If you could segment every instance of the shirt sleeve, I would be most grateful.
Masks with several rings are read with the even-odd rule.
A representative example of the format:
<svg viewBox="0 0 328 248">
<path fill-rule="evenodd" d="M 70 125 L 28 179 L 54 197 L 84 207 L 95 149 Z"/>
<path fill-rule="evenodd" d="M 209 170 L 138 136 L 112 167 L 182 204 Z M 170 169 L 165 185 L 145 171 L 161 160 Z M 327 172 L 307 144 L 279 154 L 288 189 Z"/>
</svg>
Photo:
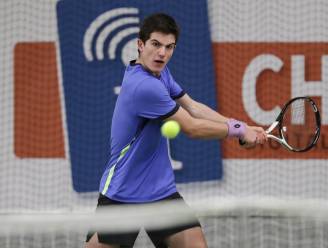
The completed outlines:
<svg viewBox="0 0 328 248">
<path fill-rule="evenodd" d="M 159 80 L 154 78 L 155 79 L 147 79 L 141 82 L 138 86 L 135 91 L 134 98 L 134 102 L 136 110 L 137 115 L 145 118 L 154 119 L 164 119 L 174 114 L 178 110 L 179 106 L 171 97 L 168 91 L 165 87 Z"/>
<path fill-rule="evenodd" d="M 181 87 L 175 80 L 169 70 L 167 66 L 165 69 L 165 72 L 167 75 L 169 86 L 170 91 L 170 95 L 172 99 L 177 99 L 183 96 L 185 93 L 183 89 Z"/>
</svg>

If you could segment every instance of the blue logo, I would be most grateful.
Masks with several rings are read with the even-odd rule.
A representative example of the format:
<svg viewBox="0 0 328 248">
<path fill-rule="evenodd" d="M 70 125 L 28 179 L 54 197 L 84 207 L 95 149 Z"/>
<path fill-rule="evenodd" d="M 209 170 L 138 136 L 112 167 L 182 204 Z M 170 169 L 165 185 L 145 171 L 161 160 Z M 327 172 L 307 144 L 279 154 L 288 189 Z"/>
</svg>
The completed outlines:
<svg viewBox="0 0 328 248">
<path fill-rule="evenodd" d="M 114 1 L 94 0 L 62 0 L 57 3 L 57 14 L 62 71 L 65 100 L 66 116 L 69 144 L 69 151 L 72 169 L 73 187 L 78 192 L 98 191 L 99 182 L 110 154 L 110 132 L 112 115 L 126 65 L 138 56 L 136 46 L 140 23 L 145 16 L 157 12 L 164 12 L 174 17 L 179 24 L 182 30 L 178 45 L 173 57 L 168 65 L 174 77 L 189 95 L 215 109 L 216 105 L 214 73 L 206 1 L 196 0 L 191 0 L 187 2 L 171 0 L 162 1 L 148 0 L 135 1 L 129 0 Z M 222 177 L 222 167 L 220 149 L 218 141 L 210 141 L 192 140 L 180 134 L 180 137 L 170 142 L 170 152 L 175 169 L 177 182 L 186 182 L 215 180 Z"/>
</svg>

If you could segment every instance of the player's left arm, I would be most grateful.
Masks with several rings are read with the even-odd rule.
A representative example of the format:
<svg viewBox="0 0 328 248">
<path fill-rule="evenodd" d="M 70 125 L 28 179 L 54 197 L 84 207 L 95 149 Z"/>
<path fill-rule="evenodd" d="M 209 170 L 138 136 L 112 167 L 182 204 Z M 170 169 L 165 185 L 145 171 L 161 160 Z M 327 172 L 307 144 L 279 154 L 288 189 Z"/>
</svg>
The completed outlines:
<svg viewBox="0 0 328 248">
<path fill-rule="evenodd" d="M 208 120 L 221 123 L 225 123 L 229 121 L 230 118 L 227 117 L 222 115 L 216 111 L 204 104 L 194 100 L 188 94 L 184 94 L 183 96 L 177 99 L 176 98 L 176 102 L 188 112 L 191 116 L 195 118 Z M 256 132 L 261 136 L 261 140 L 267 140 L 266 134 L 263 128 L 258 126 L 249 126 L 249 128 L 254 130 Z"/>
</svg>

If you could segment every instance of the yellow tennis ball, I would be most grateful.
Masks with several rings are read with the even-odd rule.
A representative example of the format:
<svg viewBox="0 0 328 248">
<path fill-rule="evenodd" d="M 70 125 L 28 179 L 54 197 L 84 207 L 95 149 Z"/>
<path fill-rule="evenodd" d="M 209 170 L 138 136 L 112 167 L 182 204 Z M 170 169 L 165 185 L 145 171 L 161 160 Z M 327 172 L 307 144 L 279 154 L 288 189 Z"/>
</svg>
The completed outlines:
<svg viewBox="0 0 328 248">
<path fill-rule="evenodd" d="M 162 125 L 161 130 L 162 135 L 170 139 L 172 139 L 176 137 L 179 133 L 180 131 L 180 127 L 179 123 L 173 120 L 168 120 L 170 121 L 167 121 Z"/>
</svg>

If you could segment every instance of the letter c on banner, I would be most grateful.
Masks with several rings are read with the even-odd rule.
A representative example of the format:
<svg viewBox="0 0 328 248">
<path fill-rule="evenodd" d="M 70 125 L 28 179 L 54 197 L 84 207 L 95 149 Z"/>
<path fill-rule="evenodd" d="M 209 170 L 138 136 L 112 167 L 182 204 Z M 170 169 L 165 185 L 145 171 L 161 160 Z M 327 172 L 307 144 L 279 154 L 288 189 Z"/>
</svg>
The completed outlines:
<svg viewBox="0 0 328 248">
<path fill-rule="evenodd" d="M 252 120 L 261 125 L 270 125 L 277 116 L 281 110 L 280 106 L 276 106 L 271 110 L 267 111 L 262 109 L 259 105 L 256 98 L 256 83 L 259 75 L 265 70 L 270 69 L 275 72 L 279 72 L 283 64 L 282 60 L 275 56 L 270 54 L 263 54 L 254 58 L 246 68 L 243 79 L 242 84 L 242 101 L 244 105 L 246 112 Z"/>
</svg>

